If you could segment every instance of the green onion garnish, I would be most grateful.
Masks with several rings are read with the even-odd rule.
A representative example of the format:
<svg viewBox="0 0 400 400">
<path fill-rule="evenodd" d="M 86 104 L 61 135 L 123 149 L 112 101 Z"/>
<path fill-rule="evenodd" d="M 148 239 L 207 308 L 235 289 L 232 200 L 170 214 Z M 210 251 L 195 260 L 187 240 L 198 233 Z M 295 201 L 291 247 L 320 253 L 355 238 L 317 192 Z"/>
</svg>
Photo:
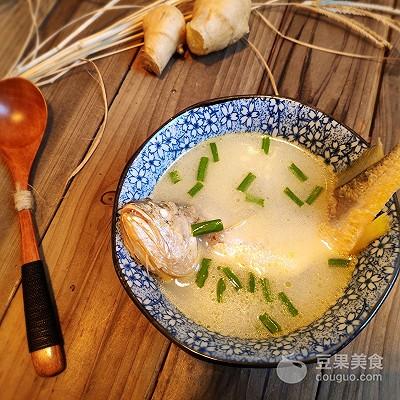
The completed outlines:
<svg viewBox="0 0 400 400">
<path fill-rule="evenodd" d="M 263 149 L 265 154 L 267 154 L 269 153 L 270 143 L 270 137 L 268 136 L 264 136 L 262 139 L 262 149 Z"/>
<path fill-rule="evenodd" d="M 208 164 L 208 157 L 201 157 L 198 168 L 197 175 L 197 181 L 204 181 Z"/>
<path fill-rule="evenodd" d="M 238 191 L 245 192 L 249 188 L 252 183 L 256 178 L 256 176 L 252 173 L 250 171 L 237 188 Z"/>
<path fill-rule="evenodd" d="M 230 282 L 234 287 L 237 290 L 241 289 L 243 287 L 241 282 L 239 278 L 237 276 L 230 268 L 226 267 L 222 268 L 223 273 L 224 273 Z"/>
<path fill-rule="evenodd" d="M 196 283 L 199 288 L 201 288 L 203 287 L 208 276 L 208 271 L 211 261 L 211 259 L 205 258 L 203 258 L 201 262 L 200 268 L 197 273 L 196 278 Z"/>
<path fill-rule="evenodd" d="M 306 202 L 309 206 L 310 205 L 315 202 L 315 201 L 319 196 L 322 192 L 323 191 L 323 187 L 319 186 L 315 186 L 313 190 L 311 192 L 309 196 L 307 197 Z"/>
<path fill-rule="evenodd" d="M 265 278 L 261 278 L 260 281 L 262 288 L 263 295 L 266 302 L 272 302 L 272 294 L 269 280 Z"/>
<path fill-rule="evenodd" d="M 278 295 L 279 300 L 286 306 L 289 312 L 292 316 L 294 316 L 298 315 L 298 311 L 296 308 L 285 293 L 283 292 L 279 292 Z"/>
<path fill-rule="evenodd" d="M 249 193 L 246 193 L 246 197 L 245 198 L 247 202 L 249 202 L 254 203 L 262 207 L 264 207 L 264 199 L 253 195 Z"/>
<path fill-rule="evenodd" d="M 187 193 L 192 197 L 193 197 L 204 187 L 203 183 L 199 182 L 197 182 Z"/>
<path fill-rule="evenodd" d="M 256 285 L 256 281 L 255 276 L 251 271 L 249 274 L 248 287 L 248 291 L 252 293 L 256 292 L 255 291 Z"/>
<path fill-rule="evenodd" d="M 204 221 L 197 223 L 195 223 L 191 225 L 192 233 L 193 236 L 198 236 L 220 231 L 224 229 L 221 219 L 214 219 L 216 220 Z"/>
<path fill-rule="evenodd" d="M 220 278 L 217 283 L 217 299 L 218 303 L 220 303 L 222 302 L 222 298 L 223 294 L 226 289 L 226 285 L 224 279 L 222 278 Z"/>
<path fill-rule="evenodd" d="M 169 174 L 170 179 L 173 184 L 175 184 L 179 182 L 180 180 L 181 182 L 181 178 L 178 171 L 176 170 L 172 171 Z"/>
<path fill-rule="evenodd" d="M 265 313 L 259 316 L 259 318 L 260 320 L 267 329 L 273 334 L 278 332 L 281 331 L 281 328 L 279 324 L 275 321 L 266 313 Z"/>
<path fill-rule="evenodd" d="M 294 202 L 300 207 L 303 206 L 304 202 L 299 198 L 297 197 L 293 191 L 291 191 L 287 186 L 284 190 L 284 193 Z"/>
<path fill-rule="evenodd" d="M 213 160 L 214 162 L 218 162 L 219 161 L 219 157 L 218 150 L 216 143 L 212 142 L 214 143 L 210 143 L 211 153 L 212 151 Z"/>
<path fill-rule="evenodd" d="M 302 182 L 306 181 L 308 178 L 308 176 L 304 174 L 304 172 L 298 167 L 293 163 L 288 167 L 291 172 Z"/>
<path fill-rule="evenodd" d="M 328 259 L 328 265 L 331 266 L 347 267 L 350 263 L 351 260 L 350 259 L 332 258 L 330 259 Z"/>
</svg>

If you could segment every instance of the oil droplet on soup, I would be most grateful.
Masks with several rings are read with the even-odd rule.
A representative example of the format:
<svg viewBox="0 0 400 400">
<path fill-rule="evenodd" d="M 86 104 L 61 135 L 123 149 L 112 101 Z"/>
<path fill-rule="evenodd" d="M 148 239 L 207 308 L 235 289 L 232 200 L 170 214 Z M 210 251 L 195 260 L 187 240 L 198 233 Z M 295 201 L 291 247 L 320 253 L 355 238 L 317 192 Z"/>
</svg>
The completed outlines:
<svg viewBox="0 0 400 400">
<path fill-rule="evenodd" d="M 266 313 L 279 323 L 282 329 L 278 334 L 284 334 L 309 324 L 321 316 L 342 294 L 352 274 L 352 268 L 330 267 L 327 260 L 336 256 L 321 239 L 320 227 L 328 221 L 328 200 L 332 193 L 334 185 L 334 173 L 322 160 L 303 149 L 283 140 L 271 138 L 268 155 L 261 148 L 262 136 L 258 134 L 238 133 L 223 136 L 201 143 L 175 161 L 157 184 L 151 197 L 155 200 L 173 201 L 179 204 L 190 204 L 195 207 L 202 220 L 222 219 L 225 229 L 213 241 L 206 235 L 199 240 L 201 256 L 212 260 L 204 287 L 200 288 L 195 283 L 196 275 L 161 283 L 163 294 L 187 317 L 211 330 L 226 335 L 248 338 L 266 337 L 270 335 L 257 316 Z M 203 188 L 193 198 L 186 193 L 195 183 L 200 157 L 209 157 Z M 287 186 L 303 202 L 316 185 L 323 187 L 323 191 L 313 204 L 300 207 L 283 192 Z M 264 199 L 264 207 L 246 200 L 246 194 L 236 189 L 249 172 L 257 176 L 246 191 L 252 195 Z M 236 291 L 221 269 L 228 266 L 238 276 L 244 288 Z M 284 292 L 299 311 L 298 316 L 292 316 L 277 296 L 279 292 Z M 260 282 L 262 278 L 268 278 L 272 295 L 272 302 L 266 302 Z M 216 286 L 222 276 L 226 285 L 221 302 L 217 301 Z M 302 182 L 288 167 L 293 163 L 302 170 L 308 179 Z M 213 162 L 209 142 L 216 142 L 220 161 Z M 253 294 L 248 289 L 250 272 L 256 277 L 256 288 Z M 171 182 L 168 173 L 177 170 L 181 179 L 176 185 Z"/>
</svg>

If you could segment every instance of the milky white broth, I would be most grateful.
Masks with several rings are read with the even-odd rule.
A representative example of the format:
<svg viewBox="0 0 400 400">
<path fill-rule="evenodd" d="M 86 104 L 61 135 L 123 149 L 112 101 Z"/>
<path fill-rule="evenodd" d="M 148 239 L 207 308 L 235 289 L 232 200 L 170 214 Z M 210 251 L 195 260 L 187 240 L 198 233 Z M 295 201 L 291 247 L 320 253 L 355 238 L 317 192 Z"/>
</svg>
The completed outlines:
<svg viewBox="0 0 400 400">
<path fill-rule="evenodd" d="M 202 289 L 195 284 L 196 273 L 187 278 L 162 282 L 161 288 L 166 297 L 189 318 L 213 331 L 226 335 L 248 338 L 267 337 L 271 335 L 258 319 L 259 315 L 266 313 L 279 323 L 283 330 L 277 334 L 284 334 L 307 325 L 322 315 L 341 295 L 352 274 L 352 267 L 329 267 L 327 259 L 337 257 L 321 239 L 320 226 L 328 220 L 327 199 L 333 188 L 334 176 L 332 170 L 323 161 L 308 151 L 282 140 L 271 138 L 269 154 L 265 154 L 261 148 L 262 135 L 257 134 L 240 133 L 226 135 L 201 143 L 175 161 L 157 184 L 151 197 L 157 201 L 161 200 L 193 205 L 202 220 L 222 219 L 225 229 L 217 242 L 210 241 L 210 235 L 200 238 L 200 259 L 204 257 L 212 259 L 208 277 Z M 224 276 L 219 266 L 229 266 L 241 280 L 244 288 L 236 291 L 227 279 L 222 303 L 217 303 L 216 292 L 217 281 Z M 257 177 L 247 191 L 265 199 L 264 207 L 245 201 L 245 194 L 235 189 L 250 171 Z M 316 185 L 322 186 L 325 190 L 312 205 L 305 204 L 300 208 L 282 192 L 287 186 L 304 201 Z M 199 161 L 202 156 L 210 157 L 203 189 L 193 198 L 186 193 L 195 184 Z M 275 295 L 281 291 L 285 292 L 300 313 L 293 318 Z M 267 303 L 263 296 L 259 278 L 269 278 L 275 301 Z M 302 183 L 287 167 L 294 162 L 309 178 Z M 258 277 L 255 294 L 247 291 L 249 270 Z M 217 143 L 220 161 L 213 163 L 209 142 Z M 178 170 L 182 180 L 176 184 L 171 183 L 168 172 Z"/>
</svg>

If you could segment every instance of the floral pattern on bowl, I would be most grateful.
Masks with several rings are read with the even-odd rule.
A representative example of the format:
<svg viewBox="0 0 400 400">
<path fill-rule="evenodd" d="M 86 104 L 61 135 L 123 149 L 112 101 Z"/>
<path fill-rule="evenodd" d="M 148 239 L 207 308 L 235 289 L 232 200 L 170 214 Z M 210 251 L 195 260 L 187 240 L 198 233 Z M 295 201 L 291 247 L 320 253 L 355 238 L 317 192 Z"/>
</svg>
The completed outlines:
<svg viewBox="0 0 400 400">
<path fill-rule="evenodd" d="M 351 341 L 371 319 L 386 297 L 397 277 L 399 270 L 400 231 L 397 200 L 395 196 L 385 205 L 385 210 L 391 217 L 391 228 L 388 234 L 375 241 L 361 253 L 351 281 L 342 297 L 319 319 L 308 326 L 282 337 L 266 339 L 244 339 L 229 337 L 210 331 L 190 320 L 165 298 L 159 289 L 158 282 L 133 260 L 124 246 L 118 228 L 118 210 L 128 202 L 149 196 L 158 180 L 175 159 L 199 143 L 212 137 L 243 131 L 264 133 L 285 138 L 321 156 L 338 171 L 343 170 L 367 148 L 367 144 L 359 136 L 324 113 L 293 100 L 283 98 L 250 96 L 220 99 L 194 106 L 182 112 L 167 122 L 146 142 L 127 165 L 119 183 L 113 218 L 113 249 L 116 272 L 127 292 L 141 310 L 158 329 L 176 343 L 194 355 L 215 361 L 232 364 L 260 366 L 273 366 L 284 357 L 310 362 L 314 361 L 319 354 L 334 354 Z"/>
</svg>

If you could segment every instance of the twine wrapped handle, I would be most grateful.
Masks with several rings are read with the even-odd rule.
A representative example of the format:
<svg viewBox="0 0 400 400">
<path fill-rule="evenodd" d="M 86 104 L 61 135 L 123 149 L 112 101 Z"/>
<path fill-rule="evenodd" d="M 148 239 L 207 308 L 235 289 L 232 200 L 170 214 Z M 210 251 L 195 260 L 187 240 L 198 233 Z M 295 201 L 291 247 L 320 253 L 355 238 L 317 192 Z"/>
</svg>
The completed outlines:
<svg viewBox="0 0 400 400">
<path fill-rule="evenodd" d="M 57 315 L 51 296 L 49 285 L 47 280 L 43 263 L 40 259 L 32 223 L 31 211 L 35 203 L 31 190 L 21 190 L 18 186 L 14 196 L 15 207 L 19 214 L 23 246 L 22 250 L 24 263 L 21 268 L 23 298 L 27 340 L 29 349 L 36 372 L 41 376 L 53 376 L 61 372 L 65 367 L 65 359 L 62 347 L 62 338 Z"/>
<path fill-rule="evenodd" d="M 14 194 L 14 198 L 15 208 L 17 211 L 21 211 L 26 209 L 29 210 L 33 209 L 34 203 L 34 199 L 31 191 L 29 190 L 17 190 Z"/>
<path fill-rule="evenodd" d="M 48 286 L 42 261 L 37 261 L 25 264 L 21 267 L 23 296 L 26 327 L 27 334 L 28 348 L 31 353 L 41 349 L 61 344 L 62 340 L 59 330 L 57 318 L 52 302 Z"/>
</svg>

